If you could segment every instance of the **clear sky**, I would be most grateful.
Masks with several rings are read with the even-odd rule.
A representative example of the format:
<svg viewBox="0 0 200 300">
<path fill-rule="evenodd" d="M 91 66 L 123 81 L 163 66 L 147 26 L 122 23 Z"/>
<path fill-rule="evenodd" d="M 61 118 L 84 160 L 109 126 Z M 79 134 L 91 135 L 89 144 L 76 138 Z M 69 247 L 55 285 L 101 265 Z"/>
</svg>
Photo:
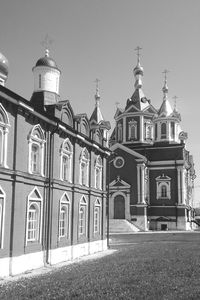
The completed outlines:
<svg viewBox="0 0 200 300">
<path fill-rule="evenodd" d="M 134 50 L 138 45 L 142 47 L 141 56 L 141 63 L 144 68 L 143 89 L 146 96 L 156 108 L 160 107 L 162 100 L 163 73 L 164 68 L 169 70 L 168 78 L 169 98 L 173 107 L 173 96 L 178 96 L 177 107 L 182 117 L 182 129 L 188 133 L 187 148 L 194 157 L 197 176 L 195 183 L 195 199 L 200 201 L 200 144 L 199 140 L 200 118 L 200 99 L 199 94 L 200 68 L 200 39 L 199 35 L 200 23 L 200 0 L 194 0 L 56 0 L 1 0 L 0 13 L 0 51 L 9 59 L 10 69 L 6 87 L 30 100 L 33 89 L 33 83 L 32 68 L 40 57 L 44 55 L 44 50 L 41 43 L 47 33 L 54 41 L 50 48 L 50 54 L 56 61 L 62 72 L 61 76 L 60 93 L 62 99 L 69 99 L 75 113 L 86 112 L 89 117 L 94 108 L 95 79 L 100 78 L 101 109 L 105 119 L 110 121 L 113 129 L 114 122 L 113 117 L 116 110 L 116 102 L 120 102 L 120 106 L 124 108 L 127 99 L 132 95 L 134 88 L 133 68 L 136 64 L 136 54 Z"/>
</svg>

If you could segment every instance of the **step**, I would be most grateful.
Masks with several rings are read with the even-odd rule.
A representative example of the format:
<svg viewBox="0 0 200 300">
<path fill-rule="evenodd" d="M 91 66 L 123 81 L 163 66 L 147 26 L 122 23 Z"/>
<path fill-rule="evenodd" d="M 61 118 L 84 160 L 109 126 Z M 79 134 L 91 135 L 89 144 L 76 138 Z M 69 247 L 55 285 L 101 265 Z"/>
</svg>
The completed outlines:
<svg viewBox="0 0 200 300">
<path fill-rule="evenodd" d="M 134 225 L 128 221 L 124 219 L 110 219 L 109 222 L 109 232 L 112 233 L 122 233 L 137 232 L 141 230 Z"/>
</svg>

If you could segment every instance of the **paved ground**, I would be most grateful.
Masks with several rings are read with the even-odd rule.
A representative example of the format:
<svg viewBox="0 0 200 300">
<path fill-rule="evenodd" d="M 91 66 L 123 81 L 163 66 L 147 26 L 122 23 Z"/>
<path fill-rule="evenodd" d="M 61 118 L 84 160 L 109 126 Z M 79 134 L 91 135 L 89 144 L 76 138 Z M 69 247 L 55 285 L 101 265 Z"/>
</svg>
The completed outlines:
<svg viewBox="0 0 200 300">
<path fill-rule="evenodd" d="M 155 233 L 145 233 L 125 234 L 121 235 L 115 234 L 110 236 L 110 249 L 102 253 L 94 255 L 88 258 L 83 258 L 79 262 L 64 264 L 60 267 L 46 268 L 41 269 L 22 276 L 18 276 L 7 280 L 0 280 L 0 300 L 43 299 L 109 299 L 107 300 L 128 299 L 148 299 L 157 300 L 166 299 L 175 300 L 182 299 L 186 300 L 191 299 L 200 299 L 200 232 L 159 232 Z"/>
</svg>

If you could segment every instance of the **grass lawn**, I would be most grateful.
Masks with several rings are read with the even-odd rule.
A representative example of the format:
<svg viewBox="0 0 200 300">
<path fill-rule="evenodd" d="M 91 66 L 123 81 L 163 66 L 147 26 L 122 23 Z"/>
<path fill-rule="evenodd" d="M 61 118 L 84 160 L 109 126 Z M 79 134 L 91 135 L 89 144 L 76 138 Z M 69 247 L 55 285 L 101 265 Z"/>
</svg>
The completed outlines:
<svg viewBox="0 0 200 300">
<path fill-rule="evenodd" d="M 123 241 L 124 245 L 114 245 L 111 247 L 118 249 L 113 254 L 93 260 L 84 261 L 59 268 L 54 269 L 48 273 L 32 277 L 23 278 L 19 280 L 3 282 L 0 286 L 0 299 L 96 299 L 171 299 L 175 300 L 180 299 L 200 299 L 200 234 L 187 234 L 178 235 L 166 234 L 149 235 L 132 235 L 131 242 L 128 246 L 124 237 Z M 117 237 L 113 240 L 117 244 Z"/>
</svg>

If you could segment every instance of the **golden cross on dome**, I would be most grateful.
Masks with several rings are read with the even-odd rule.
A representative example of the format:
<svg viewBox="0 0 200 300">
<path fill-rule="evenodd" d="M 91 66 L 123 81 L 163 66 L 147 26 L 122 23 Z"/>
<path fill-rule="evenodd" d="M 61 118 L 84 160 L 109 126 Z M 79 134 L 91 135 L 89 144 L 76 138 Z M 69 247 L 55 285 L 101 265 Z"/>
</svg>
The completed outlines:
<svg viewBox="0 0 200 300">
<path fill-rule="evenodd" d="M 138 46 L 133 50 L 137 51 L 137 53 L 138 63 L 140 60 L 140 50 L 142 50 L 142 48 Z"/>
<path fill-rule="evenodd" d="M 178 97 L 176 96 L 173 97 L 174 101 L 174 109 L 176 109 L 176 106 Z"/>
<path fill-rule="evenodd" d="M 53 42 L 53 39 L 50 38 L 48 34 L 47 33 L 44 39 L 41 43 L 41 44 L 45 49 L 45 55 L 48 56 L 49 56 L 49 49 Z"/>
<path fill-rule="evenodd" d="M 169 72 L 166 68 L 162 73 L 164 74 L 165 82 L 167 79 L 167 73 L 169 73 Z"/>
<path fill-rule="evenodd" d="M 100 94 L 99 93 L 99 83 L 100 81 L 97 77 L 95 81 L 96 85 L 96 95 Z"/>
</svg>

